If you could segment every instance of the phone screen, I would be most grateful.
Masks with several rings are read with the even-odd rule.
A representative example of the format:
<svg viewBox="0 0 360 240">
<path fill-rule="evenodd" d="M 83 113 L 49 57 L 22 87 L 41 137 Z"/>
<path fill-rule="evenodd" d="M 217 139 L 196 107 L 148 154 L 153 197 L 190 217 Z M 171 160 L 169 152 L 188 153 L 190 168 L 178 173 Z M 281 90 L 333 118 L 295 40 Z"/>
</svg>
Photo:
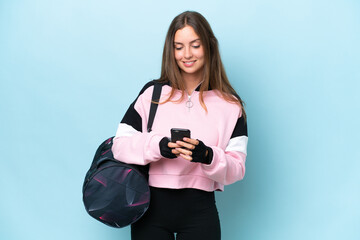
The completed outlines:
<svg viewBox="0 0 360 240">
<path fill-rule="evenodd" d="M 172 128 L 171 131 L 171 142 L 175 142 L 174 143 L 179 140 L 182 141 L 183 141 L 184 136 L 185 137 L 190 138 L 190 130 L 188 129 L 176 128 Z"/>
</svg>

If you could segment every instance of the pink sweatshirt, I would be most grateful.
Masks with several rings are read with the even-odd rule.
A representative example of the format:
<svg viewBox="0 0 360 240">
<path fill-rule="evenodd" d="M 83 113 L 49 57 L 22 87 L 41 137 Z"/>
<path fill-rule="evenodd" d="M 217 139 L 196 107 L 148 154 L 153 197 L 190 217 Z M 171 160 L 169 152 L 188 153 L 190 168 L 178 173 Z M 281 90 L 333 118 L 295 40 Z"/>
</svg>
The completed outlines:
<svg viewBox="0 0 360 240">
<path fill-rule="evenodd" d="M 180 102 L 168 102 L 158 106 L 151 133 L 146 132 L 153 87 L 154 82 L 150 82 L 144 86 L 137 98 L 130 106 L 119 126 L 114 140 L 112 149 L 115 159 L 127 163 L 142 165 L 150 163 L 149 178 L 149 185 L 154 187 L 178 189 L 185 188 L 193 188 L 207 191 L 224 190 L 224 185 L 231 184 L 243 178 L 245 173 L 245 163 L 248 137 L 246 123 L 241 115 L 241 109 L 238 105 L 228 102 L 219 96 L 217 90 L 211 90 L 204 92 L 204 99 L 208 112 L 200 105 L 198 88 L 186 99 Z M 186 128 L 191 130 L 191 138 L 198 139 L 213 150 L 213 158 L 211 164 L 206 164 L 190 162 L 180 157 L 173 159 L 164 158 L 160 153 L 159 142 L 165 136 L 170 137 L 170 128 Z M 165 84 L 162 88 L 162 92 L 160 102 L 166 100 L 171 90 L 170 86 Z M 174 100 L 180 99 L 181 91 L 176 91 Z M 192 101 L 193 105 L 190 109 L 186 105 L 187 99 Z"/>
</svg>

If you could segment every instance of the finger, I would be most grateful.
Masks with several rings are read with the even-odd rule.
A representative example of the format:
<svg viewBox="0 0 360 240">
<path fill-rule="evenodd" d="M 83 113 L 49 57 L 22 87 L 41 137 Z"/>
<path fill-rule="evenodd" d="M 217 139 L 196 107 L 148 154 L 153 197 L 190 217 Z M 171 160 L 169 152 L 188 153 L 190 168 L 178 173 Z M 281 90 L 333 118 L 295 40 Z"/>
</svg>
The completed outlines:
<svg viewBox="0 0 360 240">
<path fill-rule="evenodd" d="M 196 139 L 193 139 L 185 137 L 183 139 L 184 141 L 193 145 L 198 145 L 199 143 L 200 142 Z"/>
<path fill-rule="evenodd" d="M 192 150 L 195 148 L 195 144 L 194 146 L 193 144 L 180 141 L 177 141 L 176 144 L 177 144 L 188 149 Z"/>
<path fill-rule="evenodd" d="M 193 160 L 192 159 L 192 157 L 187 155 L 181 154 L 180 155 L 181 157 L 189 161 Z"/>
<path fill-rule="evenodd" d="M 192 155 L 192 151 L 182 148 L 175 148 L 175 151 L 176 149 L 179 153 L 190 156 Z"/>
<path fill-rule="evenodd" d="M 180 154 L 180 152 L 175 149 L 172 149 L 171 152 L 177 156 L 181 155 Z"/>
<path fill-rule="evenodd" d="M 175 143 L 169 142 L 168 145 L 169 148 L 177 148 L 181 147 L 181 146 Z"/>
</svg>

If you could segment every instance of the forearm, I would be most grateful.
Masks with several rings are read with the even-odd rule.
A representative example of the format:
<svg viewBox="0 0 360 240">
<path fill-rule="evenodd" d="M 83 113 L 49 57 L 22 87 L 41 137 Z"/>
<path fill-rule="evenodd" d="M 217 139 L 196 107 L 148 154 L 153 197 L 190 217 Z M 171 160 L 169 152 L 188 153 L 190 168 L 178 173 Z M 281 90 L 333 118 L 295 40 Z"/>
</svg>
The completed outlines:
<svg viewBox="0 0 360 240">
<path fill-rule="evenodd" d="M 145 132 L 146 133 L 139 132 L 134 129 L 130 130 L 130 126 L 125 126 L 120 124 L 119 126 L 120 130 L 117 134 L 113 140 L 113 145 L 112 149 L 114 158 L 120 161 L 131 164 L 145 165 L 151 162 L 159 160 L 161 156 L 159 148 L 159 143 L 163 136 L 161 136 L 153 132 L 149 133 Z M 125 128 L 129 128 L 126 131 Z"/>
<path fill-rule="evenodd" d="M 215 181 L 225 185 L 231 184 L 242 179 L 245 174 L 245 166 L 246 156 L 243 152 L 231 151 L 227 152 L 217 147 L 212 147 L 213 153 L 212 161 L 210 165 L 204 164 L 202 166 L 204 172 L 207 176 Z"/>
</svg>

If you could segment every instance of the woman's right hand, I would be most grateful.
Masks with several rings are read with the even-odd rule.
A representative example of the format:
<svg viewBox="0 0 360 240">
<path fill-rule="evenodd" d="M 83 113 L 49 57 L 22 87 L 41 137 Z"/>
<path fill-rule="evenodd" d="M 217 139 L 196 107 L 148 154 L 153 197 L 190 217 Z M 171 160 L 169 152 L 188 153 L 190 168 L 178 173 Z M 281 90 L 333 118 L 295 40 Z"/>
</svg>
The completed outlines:
<svg viewBox="0 0 360 240">
<path fill-rule="evenodd" d="M 176 148 L 180 148 L 181 146 L 175 143 L 171 142 L 169 142 L 168 145 L 168 147 L 172 150 L 170 151 L 178 157 L 180 154 L 181 153 L 177 150 L 176 149 Z"/>
<path fill-rule="evenodd" d="M 180 153 L 176 150 L 173 148 L 180 147 L 178 144 L 170 142 L 169 138 L 165 137 L 164 138 L 163 137 L 159 143 L 160 152 L 163 157 L 172 159 L 173 158 L 177 158 Z"/>
</svg>

